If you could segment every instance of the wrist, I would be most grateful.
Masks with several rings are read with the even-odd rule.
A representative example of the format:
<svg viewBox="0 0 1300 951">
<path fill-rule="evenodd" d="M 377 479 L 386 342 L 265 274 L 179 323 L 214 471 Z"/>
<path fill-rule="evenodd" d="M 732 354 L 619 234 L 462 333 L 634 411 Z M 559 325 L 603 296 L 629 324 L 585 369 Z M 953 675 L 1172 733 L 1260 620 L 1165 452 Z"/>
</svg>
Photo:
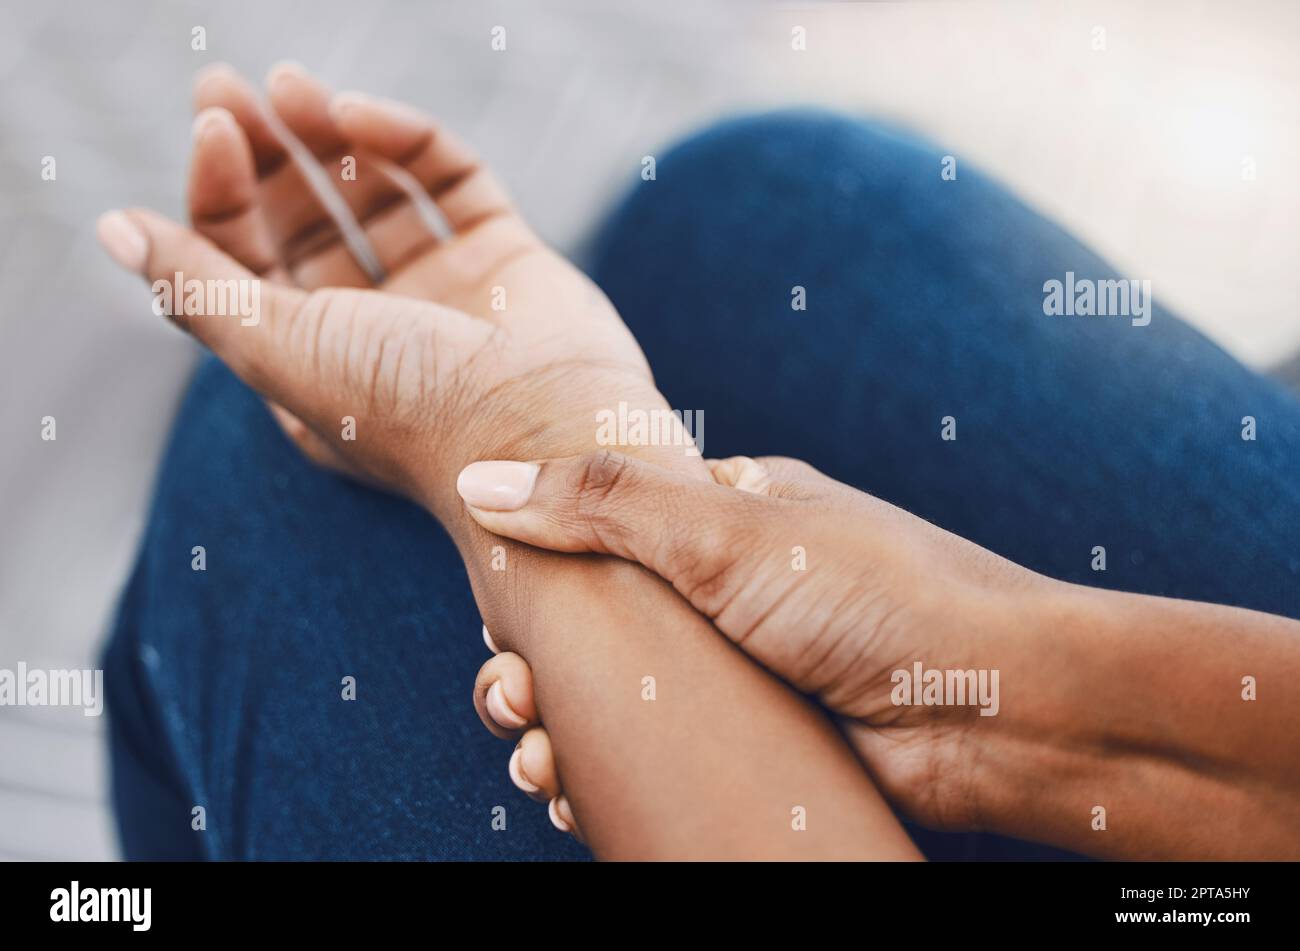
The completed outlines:
<svg viewBox="0 0 1300 951">
<path fill-rule="evenodd" d="M 620 374 L 610 380 L 585 378 L 561 396 L 541 392 L 525 397 L 513 390 L 505 390 L 497 399 L 477 399 L 472 419 L 448 426 L 434 453 L 415 465 L 408 494 L 453 532 L 464 513 L 455 482 L 464 465 L 485 460 L 538 461 L 569 458 L 606 450 L 635 457 L 706 480 L 711 478 L 702 455 L 683 426 L 669 418 L 668 403 L 649 380 Z M 609 417 L 652 418 L 654 425 L 635 426 L 610 423 Z M 608 396 L 588 395 L 592 392 L 620 394 L 612 410 Z"/>
<path fill-rule="evenodd" d="M 1239 857 L 1232 849 L 1246 847 L 1244 836 L 1193 835 L 1206 815 L 1282 814 L 1275 801 L 1254 788 L 1240 759 L 1250 740 L 1223 730 L 1242 706 L 1234 680 L 1223 675 L 1232 665 L 1223 654 L 1213 606 L 1144 597 L 1052 581 L 1026 600 L 1015 663 L 1003 679 L 1005 719 L 986 735 L 972 782 L 987 829 L 1104 858 L 1144 859 L 1182 857 L 1190 847 L 1198 857 Z"/>
<path fill-rule="evenodd" d="M 963 736 L 960 770 L 967 812 L 981 829 L 1082 850 L 1090 820 L 1092 801 L 1112 784 L 1117 739 L 1112 692 L 1125 688 L 1114 667 L 1116 632 L 1095 590 L 1036 576 L 1033 583 L 992 602 L 985 612 L 984 626 L 990 633 L 981 646 L 979 664 L 999 670 L 1000 696 L 998 715 L 976 721 Z"/>
</svg>

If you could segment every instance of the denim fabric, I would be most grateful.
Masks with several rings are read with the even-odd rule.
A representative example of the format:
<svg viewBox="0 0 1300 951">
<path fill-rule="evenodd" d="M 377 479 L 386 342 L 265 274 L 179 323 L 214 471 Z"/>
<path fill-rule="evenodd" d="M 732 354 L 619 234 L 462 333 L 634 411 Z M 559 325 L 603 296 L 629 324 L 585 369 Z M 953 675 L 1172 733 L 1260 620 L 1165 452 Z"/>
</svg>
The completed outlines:
<svg viewBox="0 0 1300 951">
<path fill-rule="evenodd" d="M 1050 279 L 1124 277 L 1073 238 L 964 164 L 953 182 L 940 178 L 941 151 L 874 125 L 818 112 L 789 112 L 728 121 L 678 146 L 658 162 L 656 181 L 640 182 L 595 242 L 590 269 L 635 332 L 672 406 L 705 412 L 705 454 L 793 455 L 1029 567 L 1067 581 L 1300 614 L 1300 403 L 1157 305 L 1145 328 L 1122 317 L 1046 317 L 1042 284 Z M 507 781 L 508 747 L 483 730 L 469 702 L 474 673 L 487 655 L 461 561 L 441 529 L 417 508 L 315 470 L 295 453 L 255 397 L 215 361 L 204 363 L 179 414 L 141 551 L 105 656 L 112 731 L 113 791 L 128 858 L 572 859 L 586 854 Z M 932 857 L 1037 857 L 1058 853 L 993 837 L 916 834 Z M 207 571 L 191 571 L 191 549 L 206 547 Z M 192 807 L 205 807 L 206 831 L 191 832 Z M 942 417 L 956 418 L 956 441 L 940 439 Z M 1255 417 L 1259 438 L 1242 440 L 1242 416 Z M 357 700 L 340 699 L 344 676 L 356 677 Z M 1090 569 L 1096 545 L 1107 550 L 1106 572 Z M 505 806 L 507 830 L 492 829 L 493 807 Z M 807 310 L 791 308 L 794 286 L 806 289 Z"/>
</svg>

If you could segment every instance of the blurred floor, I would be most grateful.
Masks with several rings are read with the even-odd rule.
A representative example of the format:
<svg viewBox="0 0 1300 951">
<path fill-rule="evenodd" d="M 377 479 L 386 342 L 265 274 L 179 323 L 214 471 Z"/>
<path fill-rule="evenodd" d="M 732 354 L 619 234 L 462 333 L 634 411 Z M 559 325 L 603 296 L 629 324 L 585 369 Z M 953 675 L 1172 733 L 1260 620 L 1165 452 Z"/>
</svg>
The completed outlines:
<svg viewBox="0 0 1300 951">
<path fill-rule="evenodd" d="M 106 207 L 146 203 L 179 217 L 188 137 L 190 75 L 205 63 L 223 59 L 259 77 L 277 58 L 297 58 L 336 84 L 412 100 L 463 132 L 499 170 L 542 235 L 572 252 L 609 201 L 636 180 L 641 158 L 675 136 L 728 112 L 813 101 L 892 118 L 931 136 L 960 160 L 993 172 L 1031 203 L 1078 232 L 1224 346 L 1258 367 L 1281 361 L 1299 346 L 1296 183 L 1299 10 L 1289 2 L 798 4 L 405 3 L 295 2 L 73 2 L 7 11 L 0 35 L 0 280 L 6 302 L 0 320 L 0 433 L 8 450 L 0 461 L 0 666 L 90 666 L 138 537 L 158 454 L 194 352 L 189 342 L 149 315 L 145 293 L 106 261 L 93 240 L 93 218 Z M 73 711 L 0 708 L 0 857 L 110 857 L 115 853 L 105 796 L 102 722 Z M 38 421 L 57 417 L 58 441 L 41 442 Z M 490 50 L 489 30 L 507 27 L 507 51 Z M 57 181 L 40 180 L 41 160 L 57 159 Z M 189 48 L 193 26 L 206 29 L 207 51 Z M 791 30 L 806 29 L 807 51 L 791 50 Z M 1255 180 L 1241 177 L 1247 157 L 1255 162 Z M 1097 26 L 1105 30 L 1105 50 L 1093 49 Z"/>
</svg>

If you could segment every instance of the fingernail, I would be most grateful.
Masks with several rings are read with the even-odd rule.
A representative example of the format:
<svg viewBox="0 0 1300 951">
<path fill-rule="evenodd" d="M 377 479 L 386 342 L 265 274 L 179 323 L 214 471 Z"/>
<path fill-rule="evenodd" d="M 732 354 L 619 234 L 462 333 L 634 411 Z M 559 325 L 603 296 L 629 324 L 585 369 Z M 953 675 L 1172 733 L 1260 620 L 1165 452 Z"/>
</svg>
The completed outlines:
<svg viewBox="0 0 1300 951">
<path fill-rule="evenodd" d="M 268 88 L 273 86 L 289 76 L 302 77 L 307 75 L 305 68 L 299 62 L 292 60 L 281 60 L 273 65 L 268 71 L 266 81 Z"/>
<path fill-rule="evenodd" d="M 212 77 L 223 76 L 237 75 L 237 72 L 227 63 L 218 61 L 206 65 L 202 67 L 196 72 L 194 82 L 196 87 L 203 84 Z"/>
<path fill-rule="evenodd" d="M 508 770 L 511 779 L 518 788 L 529 794 L 539 791 L 540 787 L 529 781 L 524 775 L 521 768 L 522 747 L 517 747 L 510 760 Z"/>
<path fill-rule="evenodd" d="M 548 807 L 548 814 L 554 826 L 559 830 L 566 833 L 571 832 L 573 828 L 572 815 L 566 800 L 562 804 L 563 796 L 558 796 L 550 800 Z"/>
<path fill-rule="evenodd" d="M 505 729 L 518 729 L 526 724 L 527 720 L 512 709 L 505 695 L 502 682 L 498 680 L 489 689 L 486 696 L 486 707 L 493 720 Z"/>
<path fill-rule="evenodd" d="M 485 624 L 482 627 L 482 633 L 484 641 L 489 650 L 494 654 L 500 653 L 500 648 L 496 645 L 489 632 Z"/>
<path fill-rule="evenodd" d="M 111 257 L 124 269 L 137 273 L 143 273 L 148 253 L 148 241 L 143 231 L 122 211 L 114 210 L 100 216 L 97 222 L 96 229 L 98 240 Z"/>
<path fill-rule="evenodd" d="M 486 461 L 473 463 L 465 467 L 458 476 L 457 491 L 467 504 L 479 508 L 496 511 L 513 511 L 523 507 L 531 496 L 540 466 L 531 463 L 508 461 Z"/>
<path fill-rule="evenodd" d="M 192 128 L 192 138 L 196 143 L 219 126 L 234 122 L 233 117 L 226 109 L 219 107 L 209 107 L 201 111 L 195 118 Z"/>
</svg>

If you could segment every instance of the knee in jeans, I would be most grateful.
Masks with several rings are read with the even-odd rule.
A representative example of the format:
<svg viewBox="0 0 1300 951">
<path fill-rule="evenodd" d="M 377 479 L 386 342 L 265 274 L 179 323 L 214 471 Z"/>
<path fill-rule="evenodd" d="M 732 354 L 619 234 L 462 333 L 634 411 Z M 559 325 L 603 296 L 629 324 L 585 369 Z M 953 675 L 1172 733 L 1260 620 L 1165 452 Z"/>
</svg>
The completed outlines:
<svg viewBox="0 0 1300 951">
<path fill-rule="evenodd" d="M 653 179 L 644 165 L 641 180 L 608 225 L 607 235 L 673 218 L 666 207 L 679 202 L 683 212 L 705 222 L 714 211 L 743 210 L 755 213 L 814 215 L 875 197 L 896 199 L 898 190 L 920 181 L 938 180 L 941 153 L 908 134 L 869 120 L 820 109 L 801 107 L 728 119 L 688 137 L 665 151 L 653 166 Z"/>
</svg>

